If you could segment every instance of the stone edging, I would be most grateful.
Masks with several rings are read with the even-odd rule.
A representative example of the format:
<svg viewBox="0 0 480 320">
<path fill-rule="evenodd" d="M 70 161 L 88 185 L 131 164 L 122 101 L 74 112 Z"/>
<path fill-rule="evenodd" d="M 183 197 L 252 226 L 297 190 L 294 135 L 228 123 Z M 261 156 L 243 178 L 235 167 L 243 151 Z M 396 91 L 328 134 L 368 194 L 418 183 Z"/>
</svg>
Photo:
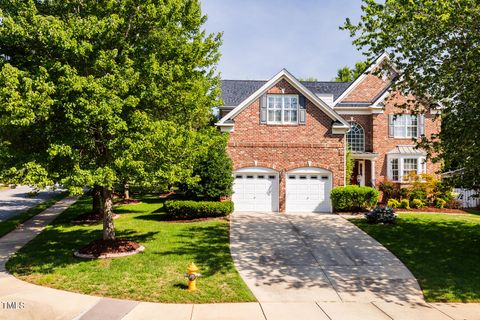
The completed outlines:
<svg viewBox="0 0 480 320">
<path fill-rule="evenodd" d="M 74 256 L 78 258 L 85 259 L 98 259 L 117 258 L 124 257 L 136 254 L 144 251 L 145 247 L 144 246 L 140 246 L 140 247 L 133 251 L 122 253 L 109 253 L 98 256 L 95 256 L 91 254 L 84 254 L 80 253 L 77 251 L 74 252 Z"/>
</svg>

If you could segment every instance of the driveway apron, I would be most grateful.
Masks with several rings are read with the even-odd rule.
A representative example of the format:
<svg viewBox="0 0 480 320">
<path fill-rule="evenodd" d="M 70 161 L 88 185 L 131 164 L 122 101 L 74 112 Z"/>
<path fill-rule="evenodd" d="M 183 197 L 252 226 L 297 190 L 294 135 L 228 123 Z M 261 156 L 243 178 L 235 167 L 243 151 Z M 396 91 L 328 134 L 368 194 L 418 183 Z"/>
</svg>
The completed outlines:
<svg viewBox="0 0 480 320">
<path fill-rule="evenodd" d="M 419 285 L 409 270 L 390 252 L 375 240 L 345 219 L 338 215 L 310 213 L 298 214 L 258 213 L 234 213 L 231 226 L 231 252 L 238 270 L 249 287 L 260 302 L 385 302 L 423 302 L 423 298 Z"/>
</svg>

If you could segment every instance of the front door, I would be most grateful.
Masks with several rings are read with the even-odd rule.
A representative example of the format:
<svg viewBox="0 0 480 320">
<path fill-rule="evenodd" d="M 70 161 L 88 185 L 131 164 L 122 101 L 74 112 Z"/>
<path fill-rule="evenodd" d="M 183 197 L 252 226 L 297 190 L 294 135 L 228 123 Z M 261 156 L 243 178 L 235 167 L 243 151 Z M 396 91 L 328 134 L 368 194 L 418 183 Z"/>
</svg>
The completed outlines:
<svg viewBox="0 0 480 320">
<path fill-rule="evenodd" d="M 351 184 L 356 185 L 365 186 L 365 160 L 355 160 L 353 171 L 351 179 Z"/>
<path fill-rule="evenodd" d="M 359 185 L 361 186 L 365 186 L 365 160 L 358 160 L 358 171 L 357 180 Z"/>
</svg>

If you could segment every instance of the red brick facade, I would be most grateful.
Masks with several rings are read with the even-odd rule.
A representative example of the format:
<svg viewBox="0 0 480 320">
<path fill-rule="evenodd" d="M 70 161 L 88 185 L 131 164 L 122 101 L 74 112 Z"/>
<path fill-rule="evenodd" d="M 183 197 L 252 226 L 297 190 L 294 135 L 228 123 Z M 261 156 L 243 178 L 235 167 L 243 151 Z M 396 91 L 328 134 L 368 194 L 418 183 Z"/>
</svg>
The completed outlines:
<svg viewBox="0 0 480 320">
<path fill-rule="evenodd" d="M 416 143 L 411 139 L 402 139 L 389 137 L 388 115 L 406 113 L 406 111 L 395 106 L 406 103 L 406 98 L 399 94 L 390 94 L 390 97 L 384 101 L 384 113 L 378 114 L 372 116 L 373 146 L 373 151 L 379 154 L 379 156 L 376 162 L 376 178 L 377 184 L 387 178 L 387 158 L 386 153 L 393 149 L 398 145 L 413 145 Z M 440 120 L 430 113 L 425 114 L 425 135 L 429 137 L 440 132 Z M 426 165 L 426 173 L 434 175 L 440 170 L 440 164 L 428 161 Z"/>
<path fill-rule="evenodd" d="M 334 186 L 344 185 L 344 160 L 345 140 L 343 134 L 332 134 L 332 119 L 311 102 L 307 100 L 306 107 L 306 125 L 274 125 L 260 124 L 259 100 L 256 100 L 239 114 L 235 119 L 235 129 L 230 135 L 230 140 L 228 146 L 228 152 L 233 161 L 235 170 L 245 167 L 264 167 L 276 170 L 280 173 L 279 204 L 280 211 L 285 211 L 285 175 L 287 171 L 297 168 L 306 167 L 314 167 L 326 169 L 332 172 Z M 281 94 L 283 89 L 285 94 L 299 94 L 297 90 L 283 79 L 266 93 L 271 94 Z"/>
<path fill-rule="evenodd" d="M 369 102 L 373 100 L 376 96 L 380 94 L 383 89 L 390 83 L 390 80 L 384 80 L 379 77 L 375 76 L 376 75 L 368 74 L 355 88 L 355 90 L 351 91 L 341 102 Z"/>
<path fill-rule="evenodd" d="M 279 174 L 279 208 L 281 212 L 285 211 L 285 188 L 286 172 L 293 169 L 305 167 L 322 168 L 331 171 L 333 179 L 333 187 L 345 185 L 345 150 L 346 136 L 342 134 L 332 134 L 333 120 L 311 101 L 306 100 L 306 123 L 297 125 L 273 125 L 260 123 L 260 102 L 258 98 L 234 117 L 234 131 L 230 133 L 230 139 L 228 145 L 228 152 L 233 161 L 235 170 L 248 167 L 263 167 L 276 170 Z M 414 145 L 413 139 L 400 139 L 389 137 L 388 115 L 406 112 L 394 106 L 405 102 L 405 98 L 398 94 L 393 94 L 384 101 L 384 109 L 382 113 L 364 114 L 351 107 L 350 111 L 343 111 L 342 116 L 346 121 L 359 123 L 365 131 L 365 153 L 378 154 L 375 160 L 375 177 L 372 178 L 371 160 L 365 158 L 365 184 L 369 185 L 373 178 L 377 184 L 387 178 L 387 153 L 399 145 Z M 384 90 L 390 82 L 369 74 L 346 97 L 342 102 L 370 102 Z M 287 80 L 281 80 L 270 89 L 266 94 L 300 94 Z M 429 114 L 425 116 L 425 134 L 429 136 L 434 133 L 438 133 L 440 129 L 440 124 L 439 120 L 434 121 L 434 115 Z M 428 162 L 426 166 L 427 173 L 434 174 L 439 170 L 439 165 Z"/>
</svg>

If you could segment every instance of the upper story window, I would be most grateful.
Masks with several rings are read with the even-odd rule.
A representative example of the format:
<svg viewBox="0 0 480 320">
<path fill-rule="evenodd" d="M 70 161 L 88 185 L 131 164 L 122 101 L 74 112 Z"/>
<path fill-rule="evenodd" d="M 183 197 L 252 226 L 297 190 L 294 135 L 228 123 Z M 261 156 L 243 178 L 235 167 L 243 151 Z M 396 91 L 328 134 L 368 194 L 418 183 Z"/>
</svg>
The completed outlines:
<svg viewBox="0 0 480 320">
<path fill-rule="evenodd" d="M 351 123 L 351 127 L 347 134 L 347 141 L 348 145 L 351 149 L 351 151 L 356 152 L 364 152 L 365 150 L 365 136 L 363 127 L 357 123 Z"/>
<path fill-rule="evenodd" d="M 267 95 L 267 123 L 276 124 L 298 124 L 298 113 L 299 99 L 298 95 Z"/>
<path fill-rule="evenodd" d="M 424 127 L 423 120 L 423 116 L 412 115 L 406 114 L 399 114 L 395 115 L 390 115 L 389 126 L 390 136 L 397 138 L 416 138 L 423 134 Z"/>
</svg>

